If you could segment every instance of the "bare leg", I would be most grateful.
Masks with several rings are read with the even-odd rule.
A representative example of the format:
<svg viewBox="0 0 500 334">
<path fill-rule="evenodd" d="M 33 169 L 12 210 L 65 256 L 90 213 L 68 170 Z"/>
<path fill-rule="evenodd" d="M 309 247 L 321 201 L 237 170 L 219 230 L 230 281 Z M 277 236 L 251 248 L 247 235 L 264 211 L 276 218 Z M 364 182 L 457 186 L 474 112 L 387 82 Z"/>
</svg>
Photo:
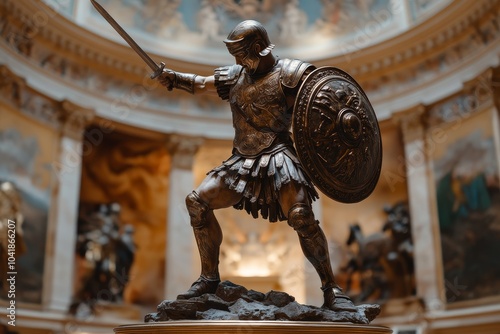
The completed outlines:
<svg viewBox="0 0 500 334">
<path fill-rule="evenodd" d="M 297 232 L 302 250 L 305 256 L 313 266 L 317 272 L 321 281 L 322 287 L 324 294 L 324 303 L 322 307 L 334 310 L 355 311 L 357 310 L 348 297 L 342 293 L 342 291 L 335 281 L 330 261 L 327 241 L 318 221 L 314 219 L 314 215 L 305 191 L 304 187 L 293 182 L 286 184 L 281 190 L 280 195 L 280 203 L 284 212 L 288 212 L 288 223 Z"/>
</svg>

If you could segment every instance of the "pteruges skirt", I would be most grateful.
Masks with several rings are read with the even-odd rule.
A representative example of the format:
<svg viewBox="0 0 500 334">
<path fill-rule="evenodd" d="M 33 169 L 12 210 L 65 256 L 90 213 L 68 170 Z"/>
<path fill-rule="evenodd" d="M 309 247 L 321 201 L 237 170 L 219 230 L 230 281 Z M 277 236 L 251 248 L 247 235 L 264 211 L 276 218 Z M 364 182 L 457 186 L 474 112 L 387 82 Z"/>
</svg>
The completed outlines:
<svg viewBox="0 0 500 334">
<path fill-rule="evenodd" d="M 208 175 L 220 176 L 230 188 L 243 195 L 243 199 L 233 207 L 240 210 L 244 209 L 256 219 L 260 211 L 262 217 L 272 222 L 286 220 L 286 216 L 281 207 L 279 200 L 279 192 L 282 186 L 290 182 L 297 182 L 303 185 L 307 191 L 310 202 L 318 198 L 318 194 L 315 189 L 310 179 L 304 171 L 296 155 L 294 148 L 287 145 L 279 145 L 268 152 L 264 152 L 255 157 L 249 158 L 233 153 L 233 155 L 219 166 L 211 170 Z"/>
</svg>

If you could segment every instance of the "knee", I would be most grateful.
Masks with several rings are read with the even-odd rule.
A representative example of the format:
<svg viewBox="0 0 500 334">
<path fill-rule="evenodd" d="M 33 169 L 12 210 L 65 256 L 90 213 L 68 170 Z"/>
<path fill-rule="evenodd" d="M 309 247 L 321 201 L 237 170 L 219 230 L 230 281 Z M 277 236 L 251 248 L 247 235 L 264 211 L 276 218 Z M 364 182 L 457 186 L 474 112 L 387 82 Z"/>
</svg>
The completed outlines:
<svg viewBox="0 0 500 334">
<path fill-rule="evenodd" d="M 210 209 L 207 203 L 206 204 L 194 190 L 186 198 L 186 205 L 189 215 L 191 219 L 191 224 L 193 228 L 200 228 L 206 225 L 206 214 Z"/>
<path fill-rule="evenodd" d="M 318 224 L 320 223 L 314 219 L 314 215 L 310 206 L 305 204 L 300 203 L 293 206 L 290 210 L 288 216 L 288 223 L 299 235 L 304 237 L 314 235 L 318 231 L 319 227 Z"/>
</svg>

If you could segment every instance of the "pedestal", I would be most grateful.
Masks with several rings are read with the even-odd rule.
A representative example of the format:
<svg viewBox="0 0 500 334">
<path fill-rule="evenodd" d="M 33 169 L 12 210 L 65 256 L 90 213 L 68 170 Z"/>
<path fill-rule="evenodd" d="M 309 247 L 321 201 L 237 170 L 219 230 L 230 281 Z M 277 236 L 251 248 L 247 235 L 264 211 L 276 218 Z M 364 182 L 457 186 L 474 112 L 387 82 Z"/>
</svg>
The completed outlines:
<svg viewBox="0 0 500 334">
<path fill-rule="evenodd" d="M 154 333 L 158 334 L 162 333 L 181 334 L 225 334 L 248 333 L 254 334 L 267 333 L 279 334 L 302 333 L 355 334 L 361 333 L 368 334 L 387 334 L 392 333 L 391 329 L 386 327 L 369 325 L 360 325 L 344 323 L 322 322 L 270 321 L 242 321 L 238 320 L 234 321 L 229 320 L 217 321 L 173 321 L 149 323 L 130 325 L 123 325 L 113 329 L 116 334 L 143 333 Z"/>
</svg>

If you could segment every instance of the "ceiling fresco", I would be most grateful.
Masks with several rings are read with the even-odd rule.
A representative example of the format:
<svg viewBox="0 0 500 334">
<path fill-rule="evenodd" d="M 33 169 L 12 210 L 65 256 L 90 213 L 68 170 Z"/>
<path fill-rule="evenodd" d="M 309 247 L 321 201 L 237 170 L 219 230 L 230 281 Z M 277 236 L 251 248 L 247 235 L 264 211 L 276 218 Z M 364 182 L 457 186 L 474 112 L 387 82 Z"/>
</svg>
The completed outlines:
<svg viewBox="0 0 500 334">
<path fill-rule="evenodd" d="M 246 19 L 256 19 L 265 25 L 272 41 L 289 57 L 298 57 L 308 60 L 319 59 L 355 51 L 394 36 L 404 31 L 421 20 L 443 9 L 451 0 L 353 0 L 349 1 L 331 0 L 172 0 L 166 1 L 144 0 L 99 0 L 99 2 L 145 49 L 174 58 L 180 58 L 201 63 L 215 63 L 228 60 L 222 41 L 237 23 Z M 124 43 L 87 0 L 44 0 L 52 7 L 78 24 L 94 32 L 119 43 Z"/>
</svg>

